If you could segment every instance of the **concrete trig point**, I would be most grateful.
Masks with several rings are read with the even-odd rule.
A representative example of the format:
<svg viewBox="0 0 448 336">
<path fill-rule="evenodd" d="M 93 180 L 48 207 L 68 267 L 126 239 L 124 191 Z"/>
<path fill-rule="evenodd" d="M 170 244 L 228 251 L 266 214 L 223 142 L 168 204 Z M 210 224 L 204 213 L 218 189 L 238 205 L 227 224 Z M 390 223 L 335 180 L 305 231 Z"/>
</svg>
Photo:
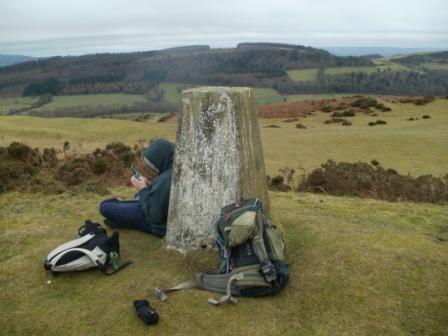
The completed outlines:
<svg viewBox="0 0 448 336">
<path fill-rule="evenodd" d="M 182 92 L 182 109 L 178 126 L 168 220 L 167 243 L 169 247 L 184 251 L 211 244 L 213 240 L 211 223 L 221 207 L 244 198 L 258 197 L 262 201 L 265 212 L 269 213 L 269 198 L 267 188 L 264 161 L 253 90 L 249 88 L 232 87 L 202 87 L 188 90 Z"/>
</svg>

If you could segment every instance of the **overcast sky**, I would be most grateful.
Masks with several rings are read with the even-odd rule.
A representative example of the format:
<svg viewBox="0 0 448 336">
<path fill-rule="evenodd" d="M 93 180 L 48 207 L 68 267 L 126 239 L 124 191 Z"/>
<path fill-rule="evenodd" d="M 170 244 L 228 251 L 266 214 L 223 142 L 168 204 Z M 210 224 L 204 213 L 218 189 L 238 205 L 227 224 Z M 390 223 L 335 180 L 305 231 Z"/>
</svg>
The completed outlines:
<svg viewBox="0 0 448 336">
<path fill-rule="evenodd" d="M 300 44 L 318 47 L 345 46 L 427 47 L 448 48 L 448 0 L 201 0 L 161 0 L 157 1 L 147 0 L 74 0 L 0 0 L 0 54 L 21 54 L 33 56 L 74 55 L 89 53 L 151 50 L 184 45 L 207 44 L 213 47 L 231 47 L 240 42 L 258 41 Z"/>
</svg>

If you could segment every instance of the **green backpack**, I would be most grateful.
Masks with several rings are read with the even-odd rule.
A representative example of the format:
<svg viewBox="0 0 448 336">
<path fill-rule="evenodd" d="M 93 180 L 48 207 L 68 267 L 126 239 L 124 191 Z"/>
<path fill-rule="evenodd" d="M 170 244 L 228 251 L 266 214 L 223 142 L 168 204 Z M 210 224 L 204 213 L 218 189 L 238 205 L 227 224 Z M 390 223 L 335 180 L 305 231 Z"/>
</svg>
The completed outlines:
<svg viewBox="0 0 448 336">
<path fill-rule="evenodd" d="M 220 258 L 220 263 L 217 269 L 212 272 L 197 274 L 195 279 L 181 284 L 172 288 L 166 289 L 156 288 L 155 293 L 164 302 L 167 298 L 166 293 L 187 288 L 197 288 L 226 294 L 218 299 L 211 298 L 207 301 L 212 304 L 217 305 L 227 302 L 236 302 L 235 296 L 246 296 L 250 297 L 274 294 L 285 288 L 289 281 L 289 270 L 285 260 L 285 246 L 279 232 L 263 212 L 260 200 L 254 198 L 231 204 L 222 208 L 213 223 L 216 244 L 219 248 Z"/>
</svg>

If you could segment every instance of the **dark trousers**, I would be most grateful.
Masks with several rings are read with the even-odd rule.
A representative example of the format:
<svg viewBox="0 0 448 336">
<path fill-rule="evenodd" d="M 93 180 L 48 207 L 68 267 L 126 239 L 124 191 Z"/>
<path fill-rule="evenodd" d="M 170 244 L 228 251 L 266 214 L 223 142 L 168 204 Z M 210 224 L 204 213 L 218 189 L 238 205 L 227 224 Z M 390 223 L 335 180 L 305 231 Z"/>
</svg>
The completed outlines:
<svg viewBox="0 0 448 336">
<path fill-rule="evenodd" d="M 151 230 L 150 225 L 146 222 L 145 215 L 140 205 L 139 201 L 121 201 L 115 198 L 114 198 L 103 201 L 100 205 L 100 213 L 107 219 L 106 223 L 116 228 L 122 228 L 133 229 L 142 231 L 146 233 L 153 233 Z"/>
</svg>

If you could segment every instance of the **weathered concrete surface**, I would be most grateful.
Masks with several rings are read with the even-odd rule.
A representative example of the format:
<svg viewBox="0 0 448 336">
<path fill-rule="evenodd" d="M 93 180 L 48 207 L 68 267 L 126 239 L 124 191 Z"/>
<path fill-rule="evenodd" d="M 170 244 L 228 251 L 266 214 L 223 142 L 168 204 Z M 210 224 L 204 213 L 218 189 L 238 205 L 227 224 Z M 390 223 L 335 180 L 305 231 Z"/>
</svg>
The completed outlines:
<svg viewBox="0 0 448 336">
<path fill-rule="evenodd" d="M 265 211 L 269 213 L 269 203 L 263 154 L 253 91 L 249 88 L 203 87 L 183 91 L 182 96 L 182 112 L 179 119 L 168 220 L 167 246 L 185 251 L 205 244 L 209 245 L 212 241 L 211 221 L 222 206 L 243 198 L 258 197 L 263 203 Z"/>
</svg>

